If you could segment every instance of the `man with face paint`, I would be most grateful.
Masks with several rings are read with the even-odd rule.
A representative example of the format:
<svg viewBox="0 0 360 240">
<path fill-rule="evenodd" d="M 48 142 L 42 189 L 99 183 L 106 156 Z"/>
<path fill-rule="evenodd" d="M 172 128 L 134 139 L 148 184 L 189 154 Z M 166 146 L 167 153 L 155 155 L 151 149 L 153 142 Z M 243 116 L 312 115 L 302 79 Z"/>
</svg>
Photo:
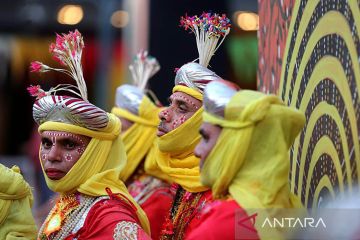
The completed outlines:
<svg viewBox="0 0 360 240">
<path fill-rule="evenodd" d="M 32 62 L 31 70 L 37 72 L 45 72 L 51 70 L 64 72 L 73 77 L 77 85 L 62 84 L 55 87 L 46 92 L 38 86 L 28 87 L 29 92 L 38 98 L 33 107 L 33 116 L 35 121 L 39 126 L 38 130 L 41 136 L 40 159 L 47 185 L 53 191 L 59 193 L 59 197 L 39 231 L 38 239 L 124 239 L 128 237 L 132 239 L 147 239 L 150 232 L 148 220 L 145 214 L 128 192 L 125 185 L 119 178 L 122 170 L 126 163 L 126 155 L 123 144 L 119 135 L 121 127 L 120 121 L 115 115 L 108 113 L 88 102 L 85 82 L 82 76 L 81 59 L 82 49 L 84 45 L 81 34 L 77 30 L 68 34 L 57 35 L 56 44 L 50 45 L 50 51 L 55 59 L 68 66 L 70 70 L 52 68 L 39 62 Z M 79 96 L 79 98 L 55 94 L 60 90 L 70 92 Z"/>
<path fill-rule="evenodd" d="M 195 149 L 195 155 L 200 158 L 201 176 L 201 182 L 205 185 L 211 187 L 214 199 L 218 199 L 211 203 L 203 212 L 196 230 L 192 232 L 188 239 L 258 239 L 281 239 L 282 237 L 276 228 L 265 228 L 259 219 L 265 220 L 264 216 L 277 217 L 282 209 L 291 208 L 302 208 L 301 202 L 290 191 L 288 177 L 290 169 L 288 151 L 305 122 L 304 114 L 296 109 L 288 107 L 275 95 L 267 95 L 256 91 L 242 90 L 238 92 L 227 84 L 223 82 L 212 82 L 206 87 L 204 95 L 204 103 L 203 123 L 200 130 L 202 139 Z"/>
<path fill-rule="evenodd" d="M 207 68 L 209 62 L 217 47 L 218 40 L 229 33 L 229 20 L 223 15 L 205 13 L 199 16 L 181 18 L 181 25 L 186 29 L 191 29 L 198 36 L 204 36 L 197 42 L 199 54 L 199 63 L 192 62 L 184 65 L 177 71 L 175 79 L 175 86 L 172 94 L 169 99 L 170 105 L 159 113 L 160 122 L 157 133 L 158 139 L 158 148 L 148 154 L 146 161 L 145 170 L 150 173 L 156 173 L 160 171 L 173 181 L 172 190 L 175 196 L 170 211 L 167 215 L 162 231 L 161 239 L 184 239 L 192 231 L 198 220 L 198 214 L 203 206 L 211 200 L 211 191 L 200 182 L 199 163 L 199 159 L 194 156 L 194 149 L 200 138 L 198 131 L 202 121 L 202 108 L 203 88 L 210 82 L 222 79 L 212 71 Z"/>
<path fill-rule="evenodd" d="M 131 71 L 134 85 L 125 84 L 117 88 L 115 99 L 115 106 L 112 110 L 112 113 L 119 117 L 122 123 L 125 128 L 122 128 L 121 136 L 125 146 L 128 161 L 121 174 L 121 178 L 126 184 L 130 193 L 145 212 L 149 219 L 151 230 L 151 237 L 154 239 L 159 239 L 161 228 L 165 219 L 165 216 L 169 211 L 173 197 L 170 191 L 170 186 L 164 174 L 156 174 L 152 176 L 145 173 L 144 168 L 145 157 L 154 145 L 159 120 L 158 116 L 160 108 L 154 104 L 146 94 L 149 90 L 144 89 L 148 80 L 161 68 L 155 58 L 148 56 L 146 51 L 142 51 L 138 53 L 133 62 L 129 67 Z"/>
<path fill-rule="evenodd" d="M 1 164 L 0 165 L 0 239 L 36 239 L 37 230 L 33 216 L 32 217 L 31 207 L 33 203 L 33 197 L 30 186 L 24 179 L 20 172 L 19 168 L 15 166 L 10 169 Z"/>
</svg>

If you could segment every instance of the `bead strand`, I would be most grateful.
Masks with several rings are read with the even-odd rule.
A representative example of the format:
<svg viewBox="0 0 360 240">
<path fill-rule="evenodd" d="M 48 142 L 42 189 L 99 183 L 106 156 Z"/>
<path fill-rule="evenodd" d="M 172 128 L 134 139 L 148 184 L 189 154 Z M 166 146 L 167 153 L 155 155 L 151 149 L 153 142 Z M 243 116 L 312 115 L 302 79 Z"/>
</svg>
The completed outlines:
<svg viewBox="0 0 360 240">
<path fill-rule="evenodd" d="M 49 235 L 46 239 L 52 240 L 53 239 L 60 239 L 58 240 L 64 239 L 69 235 L 86 211 L 87 213 L 90 208 L 91 208 L 93 204 L 99 198 L 87 197 L 89 196 L 80 195 L 80 205 L 71 213 L 69 215 L 65 221 L 65 224 L 61 227 L 60 231 L 55 234 L 56 235 L 53 234 Z M 43 232 L 46 224 L 54 211 L 56 210 L 56 206 L 54 206 L 54 207 L 50 212 L 44 223 L 42 225 L 39 232 L 38 238 L 41 239 L 44 234 Z"/>
<path fill-rule="evenodd" d="M 80 219 L 84 213 L 88 208 L 92 206 L 92 204 L 95 200 L 95 198 L 89 197 L 84 196 L 80 204 L 80 205 L 68 218 L 62 229 L 54 236 L 54 239 L 58 239 L 60 240 L 65 238 L 70 234 L 72 230 Z"/>
</svg>

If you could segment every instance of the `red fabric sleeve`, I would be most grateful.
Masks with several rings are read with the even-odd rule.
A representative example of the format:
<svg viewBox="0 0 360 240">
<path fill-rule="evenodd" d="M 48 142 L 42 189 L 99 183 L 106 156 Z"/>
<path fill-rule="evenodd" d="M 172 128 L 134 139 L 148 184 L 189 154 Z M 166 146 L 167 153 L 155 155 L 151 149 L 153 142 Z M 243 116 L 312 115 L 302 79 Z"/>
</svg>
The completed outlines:
<svg viewBox="0 0 360 240">
<path fill-rule="evenodd" d="M 169 213 L 173 199 L 173 196 L 170 191 L 170 187 L 166 187 L 155 190 L 150 196 L 141 206 L 147 215 L 150 223 L 151 231 L 151 237 L 154 239 L 159 239 L 161 231 L 161 229 L 166 217 Z"/>
<path fill-rule="evenodd" d="M 103 200 L 97 203 L 92 207 L 87 216 L 83 226 L 75 235 L 68 236 L 65 240 L 70 240 L 75 237 L 79 240 L 105 240 L 109 239 L 113 240 L 114 232 L 117 224 L 124 221 L 128 222 L 137 223 L 139 227 L 138 230 L 138 239 L 150 239 L 141 227 L 140 223 L 138 223 L 136 218 L 136 214 L 128 204 L 122 201 L 115 199 L 109 199 L 107 200 Z"/>
<path fill-rule="evenodd" d="M 216 201 L 209 206 L 208 208 L 204 210 L 200 217 L 198 226 L 192 228 L 191 231 L 188 231 L 185 237 L 186 240 L 192 240 L 205 239 L 209 240 L 226 239 L 260 239 L 251 221 L 251 217 L 249 217 L 243 209 L 233 200 L 229 200 L 227 201 Z M 245 223 L 246 227 L 242 227 Z"/>
</svg>

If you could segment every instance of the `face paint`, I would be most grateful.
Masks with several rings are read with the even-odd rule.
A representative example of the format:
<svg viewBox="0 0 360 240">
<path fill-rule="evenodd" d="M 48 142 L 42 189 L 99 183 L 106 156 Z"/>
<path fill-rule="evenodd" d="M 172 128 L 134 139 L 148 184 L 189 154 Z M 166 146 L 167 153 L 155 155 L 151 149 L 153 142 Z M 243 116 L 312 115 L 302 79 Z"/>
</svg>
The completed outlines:
<svg viewBox="0 0 360 240">
<path fill-rule="evenodd" d="M 177 118 L 173 123 L 173 129 L 175 129 L 185 122 L 187 120 L 185 115 L 181 116 L 178 120 Z"/>
<path fill-rule="evenodd" d="M 64 132 L 51 131 L 45 131 L 41 133 L 42 142 L 40 150 L 41 154 L 41 160 L 45 171 L 48 177 L 55 180 L 62 178 L 71 168 L 78 160 L 85 151 L 86 147 L 90 141 L 90 138 L 85 136 Z"/>
<path fill-rule="evenodd" d="M 81 155 L 82 155 L 85 150 L 85 146 L 83 147 L 79 147 L 77 150 L 78 154 Z"/>
<path fill-rule="evenodd" d="M 199 109 L 199 106 L 196 105 L 194 101 L 190 99 L 190 98 L 183 95 L 177 95 L 179 94 L 175 95 L 175 99 L 176 97 L 180 99 L 181 99 L 187 103 L 189 104 L 196 109 Z"/>
<path fill-rule="evenodd" d="M 180 119 L 180 124 L 184 123 L 186 121 L 186 117 L 184 114 Z"/>
<path fill-rule="evenodd" d="M 68 161 L 72 161 L 73 159 L 72 155 L 70 154 L 66 154 L 65 156 L 65 160 Z"/>
<path fill-rule="evenodd" d="M 170 100 L 170 106 L 159 113 L 159 117 L 161 121 L 158 128 L 157 136 L 161 136 L 175 129 L 184 123 L 188 119 L 201 107 L 202 103 L 201 101 L 197 99 L 182 92 L 176 92 L 171 95 Z"/>
<path fill-rule="evenodd" d="M 163 113 L 164 116 L 169 116 L 169 112 L 166 110 L 164 110 Z"/>
</svg>

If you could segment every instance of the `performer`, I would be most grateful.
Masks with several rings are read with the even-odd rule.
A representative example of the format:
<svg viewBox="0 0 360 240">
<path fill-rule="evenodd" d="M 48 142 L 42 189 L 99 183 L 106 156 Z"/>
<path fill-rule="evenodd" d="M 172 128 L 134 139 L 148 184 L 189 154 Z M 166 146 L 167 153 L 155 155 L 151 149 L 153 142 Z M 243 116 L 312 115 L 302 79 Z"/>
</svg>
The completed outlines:
<svg viewBox="0 0 360 240">
<path fill-rule="evenodd" d="M 264 216 L 276 217 L 283 208 L 302 207 L 301 203 L 290 191 L 288 179 L 290 166 L 288 152 L 295 138 L 301 130 L 305 122 L 304 114 L 296 109 L 288 107 L 275 95 L 267 95 L 257 91 L 243 90 L 237 92 L 227 84 L 222 82 L 212 82 L 206 87 L 204 95 L 204 104 L 203 123 L 200 130 L 202 138 L 194 153 L 200 158 L 201 176 L 201 182 L 205 185 L 211 187 L 215 201 L 203 212 L 197 227 L 191 234 L 188 239 L 257 239 L 282 239 L 281 233 L 274 229 L 263 226 Z"/>
<path fill-rule="evenodd" d="M 36 239 L 36 235 L 37 231 L 34 219 L 32 215 L 31 209 L 33 202 L 33 196 L 29 185 L 20 173 L 20 169 L 16 166 L 14 166 L 10 169 L 1 164 L 0 165 L 0 235 L 0 239 Z"/>
<path fill-rule="evenodd" d="M 211 193 L 207 187 L 203 186 L 200 182 L 199 163 L 199 159 L 194 156 L 194 149 L 200 138 L 198 131 L 202 121 L 202 93 L 205 86 L 208 82 L 220 80 L 221 78 L 211 71 L 207 67 L 211 58 L 218 46 L 218 40 L 225 37 L 229 32 L 229 20 L 223 15 L 205 13 L 199 17 L 195 16 L 191 17 L 183 17 L 180 22 L 185 29 L 190 29 L 195 33 L 197 41 L 197 45 L 199 53 L 199 63 L 192 62 L 184 65 L 177 71 L 175 79 L 175 86 L 173 89 L 173 93 L 170 97 L 170 106 L 160 112 L 159 116 L 161 120 L 158 129 L 158 147 L 148 153 L 145 165 L 145 170 L 150 173 L 155 173 L 161 172 L 167 175 L 174 182 L 172 189 L 175 195 L 173 203 L 162 230 L 161 239 L 182 239 L 186 237 L 198 220 L 197 216 L 202 207 L 211 200 Z"/>
<path fill-rule="evenodd" d="M 158 115 L 160 111 L 160 104 L 155 105 L 145 93 L 150 93 L 156 101 L 156 96 L 149 90 L 146 87 L 148 80 L 160 69 L 160 65 L 154 57 L 148 56 L 147 51 L 140 51 L 135 58 L 133 62 L 129 67 L 132 73 L 133 85 L 126 84 L 117 88 L 115 100 L 115 105 L 111 112 L 120 118 L 123 126 L 121 136 L 124 143 L 127 155 L 127 163 L 121 174 L 121 179 L 126 182 L 129 192 L 146 213 L 150 221 L 151 235 L 152 239 L 159 239 L 161 228 L 168 212 L 170 208 L 173 197 L 170 191 L 170 186 L 165 175 L 163 174 L 148 175 L 144 170 L 144 160 L 149 151 L 155 146 L 154 142 L 159 121 Z"/>
<path fill-rule="evenodd" d="M 50 45 L 50 51 L 56 60 L 70 69 L 55 69 L 39 62 L 32 62 L 31 70 L 37 72 L 45 72 L 51 70 L 62 72 L 69 75 L 76 81 L 77 85 L 61 84 L 46 92 L 38 86 L 32 86 L 27 90 L 38 98 L 33 107 L 33 116 L 35 121 L 39 126 L 39 132 L 41 136 L 40 159 L 43 172 L 49 188 L 60 195 L 41 228 L 38 235 L 38 239 L 147 239 L 150 233 L 148 219 L 142 210 L 128 192 L 125 185 L 119 178 L 122 170 L 126 163 L 126 155 L 122 141 L 119 135 L 121 127 L 120 120 L 114 115 L 106 112 L 90 103 L 87 98 L 87 92 L 81 65 L 81 57 L 84 44 L 81 34 L 76 30 L 67 34 L 57 35 L 56 42 Z M 57 91 L 67 91 L 78 96 L 74 97 L 58 95 Z"/>
</svg>

